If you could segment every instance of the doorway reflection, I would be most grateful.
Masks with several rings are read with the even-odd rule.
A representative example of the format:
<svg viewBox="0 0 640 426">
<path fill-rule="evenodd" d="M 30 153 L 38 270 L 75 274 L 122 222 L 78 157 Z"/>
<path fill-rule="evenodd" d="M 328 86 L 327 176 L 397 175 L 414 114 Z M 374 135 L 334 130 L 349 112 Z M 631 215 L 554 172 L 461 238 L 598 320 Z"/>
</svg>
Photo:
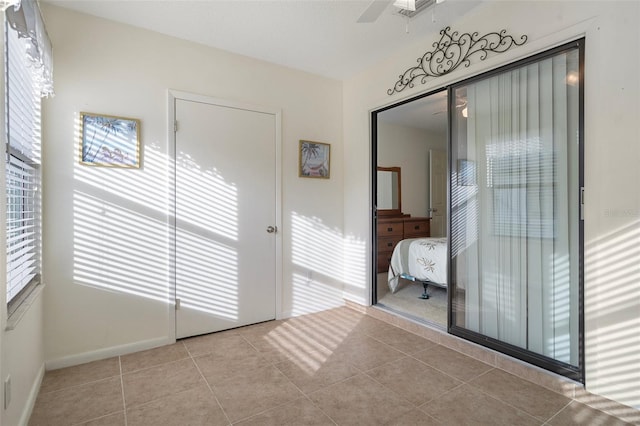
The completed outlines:
<svg viewBox="0 0 640 426">
<path fill-rule="evenodd" d="M 376 298 L 375 303 L 406 316 L 443 327 L 447 327 L 447 250 L 446 225 L 447 210 L 446 194 L 448 106 L 447 94 L 445 90 L 393 107 L 387 108 L 376 113 L 376 133 L 374 149 L 377 157 L 376 190 Z"/>
</svg>

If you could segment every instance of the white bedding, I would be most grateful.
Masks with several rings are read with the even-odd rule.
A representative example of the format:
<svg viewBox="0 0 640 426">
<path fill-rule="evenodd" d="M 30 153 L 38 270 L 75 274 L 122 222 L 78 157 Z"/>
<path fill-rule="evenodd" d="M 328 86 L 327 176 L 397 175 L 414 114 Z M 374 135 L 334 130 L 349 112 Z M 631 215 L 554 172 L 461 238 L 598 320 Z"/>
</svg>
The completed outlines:
<svg viewBox="0 0 640 426">
<path fill-rule="evenodd" d="M 390 263 L 388 274 L 388 284 L 392 293 L 396 292 L 399 282 L 400 274 L 405 274 L 419 280 L 426 280 L 438 285 L 446 287 L 447 283 L 447 238 L 418 238 L 416 239 L 406 239 L 398 243 L 394 249 Z"/>
</svg>

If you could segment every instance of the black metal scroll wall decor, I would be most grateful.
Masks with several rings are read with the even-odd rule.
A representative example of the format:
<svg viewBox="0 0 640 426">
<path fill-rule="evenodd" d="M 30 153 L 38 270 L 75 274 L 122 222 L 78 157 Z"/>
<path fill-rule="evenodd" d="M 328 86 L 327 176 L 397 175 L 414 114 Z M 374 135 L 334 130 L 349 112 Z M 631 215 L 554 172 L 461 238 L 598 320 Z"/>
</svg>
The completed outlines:
<svg viewBox="0 0 640 426">
<path fill-rule="evenodd" d="M 401 92 L 407 87 L 412 88 L 418 79 L 423 85 L 429 77 L 437 77 L 445 75 L 455 70 L 462 64 L 466 67 L 470 66 L 472 58 L 477 58 L 481 61 L 485 60 L 490 52 L 503 53 L 515 46 L 522 46 L 527 40 L 527 36 L 523 34 L 518 41 L 512 36 L 506 34 L 506 30 L 488 33 L 482 36 L 477 32 L 460 34 L 456 31 L 452 32 L 449 26 L 440 31 L 441 37 L 439 41 L 433 43 L 434 50 L 426 53 L 417 60 L 418 65 L 405 71 L 391 89 L 387 90 L 388 95 Z"/>
</svg>

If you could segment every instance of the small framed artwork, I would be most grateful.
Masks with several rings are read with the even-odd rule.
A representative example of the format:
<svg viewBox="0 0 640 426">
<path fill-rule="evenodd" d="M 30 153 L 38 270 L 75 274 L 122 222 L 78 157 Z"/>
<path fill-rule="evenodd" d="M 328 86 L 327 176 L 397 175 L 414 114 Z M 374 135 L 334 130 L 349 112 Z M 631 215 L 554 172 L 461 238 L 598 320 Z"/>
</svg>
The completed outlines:
<svg viewBox="0 0 640 426">
<path fill-rule="evenodd" d="M 299 176 L 309 178 L 319 178 L 330 179 L 330 144 L 301 140 L 299 141 Z"/>
<path fill-rule="evenodd" d="M 140 168 L 140 120 L 131 118 L 81 112 L 80 117 L 80 163 L 84 165 L 126 168 Z"/>
</svg>

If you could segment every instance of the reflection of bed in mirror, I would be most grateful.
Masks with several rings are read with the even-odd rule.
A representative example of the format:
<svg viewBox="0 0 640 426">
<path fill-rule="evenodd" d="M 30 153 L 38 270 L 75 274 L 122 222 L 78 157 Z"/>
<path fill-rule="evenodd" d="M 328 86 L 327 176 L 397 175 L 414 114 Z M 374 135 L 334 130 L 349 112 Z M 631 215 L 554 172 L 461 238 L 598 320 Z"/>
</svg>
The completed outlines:
<svg viewBox="0 0 640 426">
<path fill-rule="evenodd" d="M 448 255 L 446 238 L 413 238 L 400 241 L 395 247 L 392 254 L 388 270 L 388 284 L 392 294 L 397 291 L 401 279 L 421 283 L 425 289 L 421 298 L 428 299 L 429 295 L 427 289 L 429 285 L 445 288 L 447 287 L 447 263 Z"/>
<path fill-rule="evenodd" d="M 391 216 L 379 217 L 377 227 L 377 271 L 380 273 L 388 270 L 390 260 L 394 249 L 399 242 L 405 239 L 411 238 L 430 237 L 430 218 L 420 217 L 411 217 L 408 215 L 402 215 L 397 217 Z"/>
</svg>

